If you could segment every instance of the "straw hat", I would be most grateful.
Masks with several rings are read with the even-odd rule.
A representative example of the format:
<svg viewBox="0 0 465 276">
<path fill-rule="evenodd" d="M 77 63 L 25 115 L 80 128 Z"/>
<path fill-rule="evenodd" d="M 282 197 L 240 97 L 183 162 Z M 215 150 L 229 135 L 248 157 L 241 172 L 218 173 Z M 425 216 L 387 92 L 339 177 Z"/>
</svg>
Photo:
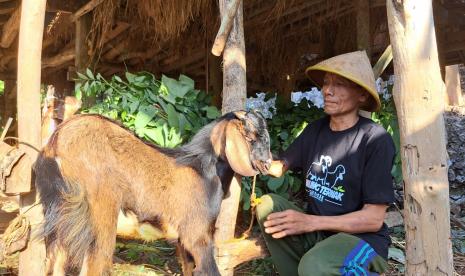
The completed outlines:
<svg viewBox="0 0 465 276">
<path fill-rule="evenodd" d="M 367 91 L 371 97 L 369 99 L 361 108 L 361 109 L 372 112 L 379 110 L 381 103 L 376 88 L 374 76 L 370 62 L 365 51 L 357 51 L 336 56 L 321 62 L 313 66 L 307 67 L 306 72 L 307 76 L 316 84 L 320 87 L 322 87 L 324 77 L 327 72 L 333 73 L 343 77 L 359 85 Z"/>
</svg>

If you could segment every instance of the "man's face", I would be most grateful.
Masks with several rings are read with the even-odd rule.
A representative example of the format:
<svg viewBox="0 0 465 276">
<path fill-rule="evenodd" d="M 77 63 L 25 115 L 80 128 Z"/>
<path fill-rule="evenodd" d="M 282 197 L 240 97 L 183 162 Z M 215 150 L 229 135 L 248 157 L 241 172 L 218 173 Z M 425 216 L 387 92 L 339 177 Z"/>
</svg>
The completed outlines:
<svg viewBox="0 0 465 276">
<path fill-rule="evenodd" d="M 357 112 L 361 104 L 368 100 L 367 95 L 361 87 L 350 81 L 338 75 L 330 73 L 326 73 L 323 84 L 322 91 L 324 99 L 324 110 L 328 115 L 333 116 L 342 115 Z"/>
</svg>

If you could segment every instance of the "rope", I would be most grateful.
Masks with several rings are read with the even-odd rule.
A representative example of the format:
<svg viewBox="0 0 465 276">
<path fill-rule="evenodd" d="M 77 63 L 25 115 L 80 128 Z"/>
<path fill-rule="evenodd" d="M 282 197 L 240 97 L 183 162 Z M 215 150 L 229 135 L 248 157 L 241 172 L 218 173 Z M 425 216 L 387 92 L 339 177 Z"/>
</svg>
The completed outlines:
<svg viewBox="0 0 465 276">
<path fill-rule="evenodd" d="M 10 252 L 8 249 L 11 245 L 27 237 L 31 225 L 29 220 L 25 214 L 29 211 L 34 207 L 40 204 L 40 202 L 37 202 L 31 206 L 21 214 L 20 214 L 10 222 L 2 237 L 3 243 L 3 256 L 6 257 L 10 255 L 20 249 L 15 250 L 14 252 Z"/>
<path fill-rule="evenodd" d="M 8 248 L 14 243 L 24 238 L 28 233 L 30 225 L 29 219 L 23 214 L 19 214 L 16 218 L 12 220 L 7 228 L 4 233 L 3 238 L 4 247 L 3 250 L 3 256 L 7 256 L 15 252 L 9 252 Z"/>
<path fill-rule="evenodd" d="M 33 149 L 38 152 L 40 152 L 40 150 L 31 144 L 20 140 L 16 137 L 5 137 L 4 140 L 14 140 L 18 142 L 18 144 L 22 144 L 27 146 Z"/>
<path fill-rule="evenodd" d="M 251 210 L 251 216 L 249 226 L 247 230 L 243 233 L 240 239 L 246 239 L 249 237 L 250 237 L 253 226 L 253 225 L 255 218 L 256 206 L 261 203 L 261 199 L 256 197 L 255 189 L 256 183 L 256 174 L 253 178 L 252 184 L 252 188 L 250 200 Z"/>
</svg>

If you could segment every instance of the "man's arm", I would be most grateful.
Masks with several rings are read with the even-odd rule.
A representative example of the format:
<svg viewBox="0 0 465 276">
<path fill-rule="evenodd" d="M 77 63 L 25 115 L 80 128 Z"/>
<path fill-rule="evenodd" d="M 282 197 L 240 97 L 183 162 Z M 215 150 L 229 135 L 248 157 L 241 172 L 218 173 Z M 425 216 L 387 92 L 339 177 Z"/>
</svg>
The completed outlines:
<svg viewBox="0 0 465 276">
<path fill-rule="evenodd" d="M 282 238 L 289 235 L 293 235 L 317 231 L 330 231 L 350 233 L 357 233 L 376 232 L 381 228 L 386 214 L 387 205 L 379 204 L 365 204 L 361 210 L 337 216 L 319 216 L 311 215 L 289 209 L 285 211 L 273 213 L 268 216 L 264 224 L 266 233 L 270 234 L 275 238 Z"/>
</svg>

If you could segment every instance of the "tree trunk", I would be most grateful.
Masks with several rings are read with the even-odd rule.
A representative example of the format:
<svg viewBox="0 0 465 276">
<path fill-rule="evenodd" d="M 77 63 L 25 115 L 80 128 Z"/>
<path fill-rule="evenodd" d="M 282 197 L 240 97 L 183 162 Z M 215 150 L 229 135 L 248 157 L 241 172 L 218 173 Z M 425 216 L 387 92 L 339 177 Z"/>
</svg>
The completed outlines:
<svg viewBox="0 0 465 276">
<path fill-rule="evenodd" d="M 449 105 L 454 106 L 458 106 L 462 104 L 462 93 L 460 79 L 459 66 L 457 65 L 449 65 L 451 66 L 446 66 L 445 77 L 445 81 L 447 92 Z"/>
<path fill-rule="evenodd" d="M 22 3 L 20 29 L 19 35 L 17 97 L 18 101 L 18 135 L 20 140 L 28 142 L 39 149 L 41 146 L 41 122 L 40 99 L 41 71 L 41 55 L 46 5 L 46 0 L 23 0 Z M 34 238 L 29 240 L 28 244 L 26 249 L 20 253 L 19 264 L 19 275 L 45 275 L 45 247 L 43 239 Z M 21 196 L 20 203 L 20 212 L 28 217 L 31 225 L 31 233 L 34 233 L 43 220 L 42 208 L 40 204 L 36 205 L 38 201 L 38 197 L 34 191 Z M 29 147 L 20 145 L 28 155 L 33 163 L 37 156 L 37 152 Z"/>
<path fill-rule="evenodd" d="M 243 24 L 243 6 L 241 1 L 238 8 L 231 31 L 227 40 L 223 55 L 223 61 L 224 67 L 223 82 L 222 113 L 244 109 L 246 96 L 246 75 L 245 48 Z M 216 225 L 215 241 L 218 244 L 234 238 L 235 227 L 239 203 L 241 188 L 240 183 L 241 177 L 237 174 L 233 179 L 231 183 L 229 192 L 226 196 L 221 205 L 221 210 Z M 229 8 L 234 0 L 219 0 L 221 15 L 226 16 L 227 12 L 226 8 Z M 222 269 L 220 266 L 220 271 L 222 275 L 233 275 L 233 267 Z"/>
<path fill-rule="evenodd" d="M 439 65 L 432 9 L 432 1 L 416 0 L 405 0 L 400 2 L 396 0 L 387 0 L 387 10 L 390 38 L 392 46 L 395 74 L 395 81 L 393 93 L 399 120 L 404 186 L 406 242 L 407 265 L 406 270 L 406 275 L 453 275 L 453 263 L 450 236 L 448 177 L 447 172 L 445 128 L 443 116 L 444 108 L 444 87 L 442 83 Z"/>
</svg>

